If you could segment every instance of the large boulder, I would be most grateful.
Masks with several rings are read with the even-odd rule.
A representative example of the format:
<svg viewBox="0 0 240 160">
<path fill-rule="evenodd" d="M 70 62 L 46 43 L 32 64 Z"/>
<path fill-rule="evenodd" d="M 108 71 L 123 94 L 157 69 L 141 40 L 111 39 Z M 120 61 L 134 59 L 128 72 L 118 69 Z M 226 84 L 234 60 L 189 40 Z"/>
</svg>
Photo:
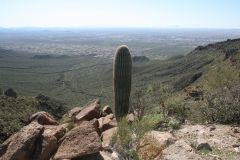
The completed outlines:
<svg viewBox="0 0 240 160">
<path fill-rule="evenodd" d="M 212 151 L 212 149 L 210 145 L 207 141 L 206 139 L 200 138 L 201 139 L 197 139 L 196 144 L 196 149 L 199 150 L 205 150 Z"/>
<path fill-rule="evenodd" d="M 36 147 L 36 143 L 40 137 L 44 129 L 44 127 L 36 122 L 33 122 L 28 125 L 22 128 L 20 131 L 13 135 L 3 143 L 0 147 L 0 160 L 29 160 L 33 159 L 31 157 L 34 152 Z"/>
<path fill-rule="evenodd" d="M 70 159 L 79 158 L 86 155 L 90 155 L 96 153 L 98 153 L 101 149 L 101 141 L 99 136 L 95 128 L 92 124 L 88 123 L 84 123 L 69 131 L 64 137 L 64 139 L 60 145 L 54 157 L 56 159 Z"/>
<path fill-rule="evenodd" d="M 43 127 L 45 128 L 41 138 L 41 143 L 38 144 L 39 147 L 36 150 L 35 156 L 34 159 L 39 160 L 47 160 L 51 158 L 52 156 L 56 151 L 58 147 L 58 143 L 59 139 L 63 137 L 64 136 L 66 132 L 66 128 L 65 127 L 61 125 L 57 126 L 49 125 L 47 125 Z"/>
<path fill-rule="evenodd" d="M 63 117 L 63 118 L 68 119 L 74 120 L 76 115 L 82 110 L 82 107 L 76 107 L 72 109 L 66 113 Z"/>
<path fill-rule="evenodd" d="M 99 118 L 101 114 L 100 108 L 100 104 L 99 100 L 94 100 L 90 102 L 84 106 L 80 112 L 76 115 L 74 120 L 76 121 L 74 122 L 81 122 L 85 120 L 89 121 L 90 120 L 91 120 L 95 118 Z"/>
<path fill-rule="evenodd" d="M 99 128 L 101 132 L 105 132 L 104 131 L 117 126 L 117 122 L 116 119 L 115 119 L 113 114 L 110 114 L 104 117 L 102 117 L 98 119 L 99 123 Z"/>
<path fill-rule="evenodd" d="M 169 145 L 175 142 L 176 140 L 171 133 L 167 132 L 151 131 L 152 132 L 148 132 L 143 138 L 140 143 L 140 145 L 137 149 L 138 154 L 141 159 L 144 160 L 153 159 L 159 156 L 164 148 Z"/>
<path fill-rule="evenodd" d="M 116 127 L 109 129 L 103 132 L 101 136 L 102 142 L 103 149 L 104 148 L 108 149 L 110 147 L 111 143 L 112 137 L 117 131 L 117 127 Z"/>
<path fill-rule="evenodd" d="M 198 154 L 194 152 L 194 150 L 186 140 L 181 139 L 177 141 L 172 145 L 171 145 L 162 151 L 162 154 L 160 159 L 165 160 L 180 160 L 178 159 L 185 160 L 202 160 L 206 158 L 203 158 Z"/>
<path fill-rule="evenodd" d="M 41 112 L 38 112 L 34 114 L 31 116 L 29 121 L 31 121 L 29 122 L 35 121 L 42 125 L 56 125 L 59 123 L 48 113 L 43 111 L 39 111 Z"/>
</svg>

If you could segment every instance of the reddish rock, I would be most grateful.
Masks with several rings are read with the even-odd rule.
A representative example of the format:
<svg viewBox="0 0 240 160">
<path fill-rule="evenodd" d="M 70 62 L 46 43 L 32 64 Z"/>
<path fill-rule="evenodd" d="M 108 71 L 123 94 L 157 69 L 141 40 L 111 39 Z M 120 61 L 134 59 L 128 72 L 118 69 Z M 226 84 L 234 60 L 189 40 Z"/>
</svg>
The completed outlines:
<svg viewBox="0 0 240 160">
<path fill-rule="evenodd" d="M 99 127 L 100 131 L 104 132 L 104 131 L 117 126 L 117 122 L 116 119 L 115 119 L 113 114 L 110 114 L 104 117 L 102 117 L 98 119 L 99 123 Z"/>
<path fill-rule="evenodd" d="M 75 117 L 75 122 L 80 122 L 86 120 L 88 121 L 93 119 L 95 118 L 99 118 L 100 116 L 100 107 L 99 100 L 94 100 L 85 105 L 82 109 Z"/>
<path fill-rule="evenodd" d="M 72 109 L 66 113 L 63 117 L 70 118 L 72 120 L 74 120 L 76 115 L 84 108 L 81 107 L 76 107 Z"/>
<path fill-rule="evenodd" d="M 69 159 L 78 158 L 83 156 L 92 154 L 97 153 L 100 151 L 101 147 L 101 141 L 99 136 L 96 131 L 94 126 L 90 124 L 86 123 L 85 124 L 81 124 L 81 125 L 71 130 L 66 134 L 64 139 L 58 149 L 54 157 L 56 159 Z"/>
<path fill-rule="evenodd" d="M 101 130 L 100 132 L 99 125 L 100 125 L 98 119 L 96 119 L 94 118 L 93 120 L 89 121 L 84 121 L 79 125 L 92 125 L 95 129 L 100 137 L 101 134 Z"/>
<path fill-rule="evenodd" d="M 117 127 L 115 127 L 110 129 L 109 129 L 103 132 L 101 138 L 102 140 L 102 144 L 103 148 L 107 148 L 110 147 L 111 140 L 113 135 L 117 132 Z"/>
<path fill-rule="evenodd" d="M 64 136 L 66 132 L 66 128 L 62 126 L 60 126 L 46 125 L 48 126 L 44 126 L 44 131 L 42 135 L 41 146 L 39 150 L 35 153 L 37 158 L 34 159 L 41 160 L 47 160 L 51 158 L 52 156 L 56 151 L 58 147 L 58 140 Z"/>
<path fill-rule="evenodd" d="M 0 148 L 0 160 L 31 160 L 31 157 L 36 147 L 36 143 L 40 138 L 41 134 L 43 131 L 44 127 L 36 122 L 31 122 L 30 124 L 22 128 L 20 131 L 13 135 L 2 144 Z"/>
<path fill-rule="evenodd" d="M 38 112 L 34 114 L 31 116 L 29 121 L 31 121 L 29 122 L 35 121 L 42 125 L 57 125 L 58 123 L 49 113 L 42 111 L 40 112 Z"/>
<path fill-rule="evenodd" d="M 107 106 L 105 106 L 102 110 L 103 115 L 105 116 L 109 114 L 112 114 L 113 113 L 112 110 L 108 104 Z"/>
</svg>

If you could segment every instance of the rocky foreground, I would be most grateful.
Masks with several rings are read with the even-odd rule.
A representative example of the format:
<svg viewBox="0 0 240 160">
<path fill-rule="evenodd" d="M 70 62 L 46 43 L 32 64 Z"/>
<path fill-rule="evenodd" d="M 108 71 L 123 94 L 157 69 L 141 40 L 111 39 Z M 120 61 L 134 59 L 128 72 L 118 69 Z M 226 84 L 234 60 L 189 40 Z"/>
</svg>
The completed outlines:
<svg viewBox="0 0 240 160">
<path fill-rule="evenodd" d="M 117 131 L 117 122 L 109 106 L 105 106 L 102 110 L 98 100 L 94 100 L 82 107 L 78 107 L 74 108 L 64 115 L 63 120 L 60 125 L 50 114 L 43 112 L 38 112 L 31 116 L 27 125 L 4 142 L 0 147 L 0 160 L 58 160 L 121 160 L 123 159 L 119 153 L 112 147 L 111 140 L 112 135 Z M 187 160 L 191 159 L 196 160 L 202 160 L 229 159 L 236 160 L 240 159 L 240 127 L 225 125 L 195 125 L 185 124 L 180 130 L 163 132 L 157 131 L 151 131 L 145 135 L 138 150 L 139 158 L 146 160 L 150 159 L 177 160 Z"/>
</svg>

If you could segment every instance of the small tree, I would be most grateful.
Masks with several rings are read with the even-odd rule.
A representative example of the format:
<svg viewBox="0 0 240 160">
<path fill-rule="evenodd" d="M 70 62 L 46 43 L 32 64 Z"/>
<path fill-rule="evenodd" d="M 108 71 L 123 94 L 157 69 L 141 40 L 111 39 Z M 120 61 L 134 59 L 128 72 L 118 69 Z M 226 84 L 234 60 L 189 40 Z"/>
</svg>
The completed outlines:
<svg viewBox="0 0 240 160">
<path fill-rule="evenodd" d="M 142 119 L 145 114 L 146 108 L 147 104 L 148 105 L 146 96 L 144 92 L 144 90 L 137 90 L 137 92 L 136 90 L 132 96 L 131 101 L 131 108 L 134 113 L 139 121 Z"/>
<path fill-rule="evenodd" d="M 157 104 L 161 107 L 162 113 L 165 119 L 168 114 L 168 112 L 167 107 L 165 103 L 168 98 L 172 96 L 173 92 L 173 88 L 172 87 L 168 85 L 157 84 L 153 84 L 148 87 L 148 93 L 150 96 L 153 102 L 153 103 Z"/>
</svg>

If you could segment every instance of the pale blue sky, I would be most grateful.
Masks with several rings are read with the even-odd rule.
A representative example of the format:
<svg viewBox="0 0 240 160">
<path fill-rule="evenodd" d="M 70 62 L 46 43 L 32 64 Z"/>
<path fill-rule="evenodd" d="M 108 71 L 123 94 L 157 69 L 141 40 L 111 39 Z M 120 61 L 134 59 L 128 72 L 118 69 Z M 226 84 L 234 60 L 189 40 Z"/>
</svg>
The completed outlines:
<svg viewBox="0 0 240 160">
<path fill-rule="evenodd" d="M 157 28 L 161 27 L 165 28 L 172 27 L 195 28 L 240 28 L 240 0 L 0 0 L 0 27 L 150 27 Z"/>
</svg>

